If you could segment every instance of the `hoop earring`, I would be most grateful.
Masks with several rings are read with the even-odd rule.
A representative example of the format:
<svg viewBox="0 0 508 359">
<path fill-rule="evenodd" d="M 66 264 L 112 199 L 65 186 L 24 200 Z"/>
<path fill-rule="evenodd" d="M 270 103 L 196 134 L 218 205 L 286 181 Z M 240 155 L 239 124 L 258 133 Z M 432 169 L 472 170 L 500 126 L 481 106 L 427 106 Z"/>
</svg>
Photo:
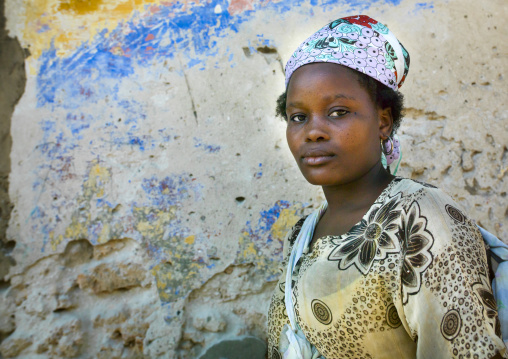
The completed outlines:
<svg viewBox="0 0 508 359">
<path fill-rule="evenodd" d="M 381 139 L 380 142 L 382 151 L 386 157 L 392 154 L 394 149 L 394 145 L 393 140 L 389 137 L 385 140 Z M 388 144 L 389 141 L 389 146 Z"/>
<path fill-rule="evenodd" d="M 401 157 L 401 149 L 400 142 L 397 136 L 395 134 L 394 137 L 389 137 L 385 140 L 381 140 L 381 147 L 386 166 L 388 166 L 396 161 L 396 168 L 394 174 L 398 168 L 398 164 L 400 163 Z"/>
</svg>

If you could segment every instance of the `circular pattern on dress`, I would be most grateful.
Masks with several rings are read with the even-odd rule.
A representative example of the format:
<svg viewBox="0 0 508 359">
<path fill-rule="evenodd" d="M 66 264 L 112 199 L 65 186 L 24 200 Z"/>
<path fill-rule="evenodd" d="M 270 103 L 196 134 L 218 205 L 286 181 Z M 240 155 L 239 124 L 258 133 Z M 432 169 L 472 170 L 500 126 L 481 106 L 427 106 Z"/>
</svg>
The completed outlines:
<svg viewBox="0 0 508 359">
<path fill-rule="evenodd" d="M 397 328 L 401 325 L 401 321 L 395 306 L 393 303 L 390 303 L 387 309 L 386 314 L 386 320 L 389 326 L 393 328 Z"/>
<path fill-rule="evenodd" d="M 441 327 L 441 331 L 443 336 L 448 340 L 453 340 L 459 333 L 462 325 L 462 321 L 459 313 L 456 309 L 452 309 L 445 314 L 442 320 Z"/>
<path fill-rule="evenodd" d="M 456 208 L 452 206 L 447 204 L 445 207 L 445 209 L 447 213 L 451 218 L 460 223 L 464 224 L 465 222 L 465 217 L 461 212 L 461 211 Z"/>
<path fill-rule="evenodd" d="M 282 356 L 277 348 L 274 346 L 272 349 L 272 359 L 282 359 Z"/>
<path fill-rule="evenodd" d="M 314 299 L 311 303 L 311 308 L 314 315 L 317 320 L 321 323 L 325 325 L 331 324 L 332 320 L 332 315 L 331 311 L 327 305 L 323 302 L 317 299 Z"/>
</svg>

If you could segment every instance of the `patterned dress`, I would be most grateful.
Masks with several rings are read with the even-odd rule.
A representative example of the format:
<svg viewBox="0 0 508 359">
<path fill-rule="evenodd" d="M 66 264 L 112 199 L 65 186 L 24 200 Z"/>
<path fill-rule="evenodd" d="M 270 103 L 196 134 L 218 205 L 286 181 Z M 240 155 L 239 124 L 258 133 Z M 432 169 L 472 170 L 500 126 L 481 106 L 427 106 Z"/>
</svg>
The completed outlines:
<svg viewBox="0 0 508 359">
<path fill-rule="evenodd" d="M 305 335 L 326 359 L 341 358 L 430 358 L 492 358 L 497 352 L 506 356 L 506 349 L 501 338 L 496 302 L 492 294 L 485 249 L 481 235 L 474 222 L 467 218 L 450 197 L 435 187 L 409 179 L 395 178 L 381 194 L 360 222 L 343 236 L 325 236 L 314 241 L 309 252 L 298 262 L 293 275 L 293 297 L 297 321 Z M 282 275 L 273 295 L 268 316 L 269 336 L 269 358 L 278 359 L 282 357 L 278 347 L 281 329 L 288 321 L 284 303 L 284 290 L 287 258 L 303 223 L 303 217 L 290 232 L 284 244 L 284 260 L 281 266 Z"/>
</svg>

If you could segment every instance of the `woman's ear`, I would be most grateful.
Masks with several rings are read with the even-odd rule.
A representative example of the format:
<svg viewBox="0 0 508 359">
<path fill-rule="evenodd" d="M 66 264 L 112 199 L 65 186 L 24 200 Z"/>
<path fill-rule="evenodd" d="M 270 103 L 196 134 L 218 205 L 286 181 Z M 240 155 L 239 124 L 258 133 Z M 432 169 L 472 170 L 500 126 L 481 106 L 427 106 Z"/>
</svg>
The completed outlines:
<svg viewBox="0 0 508 359">
<path fill-rule="evenodd" d="M 393 125 L 393 119 L 391 107 L 387 107 L 387 108 L 379 110 L 379 130 L 380 138 L 384 140 L 388 138 L 392 133 Z"/>
</svg>

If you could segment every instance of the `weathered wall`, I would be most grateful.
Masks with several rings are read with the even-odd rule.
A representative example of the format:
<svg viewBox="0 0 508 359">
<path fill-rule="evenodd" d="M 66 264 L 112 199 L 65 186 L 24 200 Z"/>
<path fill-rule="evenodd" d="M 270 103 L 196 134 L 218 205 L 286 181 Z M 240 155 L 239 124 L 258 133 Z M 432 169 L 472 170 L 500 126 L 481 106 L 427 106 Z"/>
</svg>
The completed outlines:
<svg viewBox="0 0 508 359">
<path fill-rule="evenodd" d="M 5 0 L 6 32 L 0 27 L 1 126 L 0 131 L 1 161 L 0 252 L 0 353 L 5 357 L 33 358 L 60 357 L 136 358 L 141 357 L 216 357 L 230 339 L 248 338 L 238 348 L 264 348 L 250 336 L 265 340 L 266 316 L 269 298 L 278 276 L 282 239 L 288 227 L 323 198 L 319 190 L 305 183 L 294 163 L 284 141 L 285 123 L 274 117 L 274 100 L 283 90 L 283 64 L 300 41 L 328 21 L 347 14 L 366 13 L 386 23 L 411 53 L 411 69 L 403 90 L 407 99 L 407 116 L 400 130 L 404 154 L 400 174 L 433 183 L 447 190 L 486 228 L 507 240 L 508 117 L 506 76 L 508 51 L 505 0 L 478 2 L 456 0 L 422 3 L 415 0 L 365 1 L 294 0 L 283 1 L 239 0 L 182 1 L 162 0 Z"/>
</svg>

